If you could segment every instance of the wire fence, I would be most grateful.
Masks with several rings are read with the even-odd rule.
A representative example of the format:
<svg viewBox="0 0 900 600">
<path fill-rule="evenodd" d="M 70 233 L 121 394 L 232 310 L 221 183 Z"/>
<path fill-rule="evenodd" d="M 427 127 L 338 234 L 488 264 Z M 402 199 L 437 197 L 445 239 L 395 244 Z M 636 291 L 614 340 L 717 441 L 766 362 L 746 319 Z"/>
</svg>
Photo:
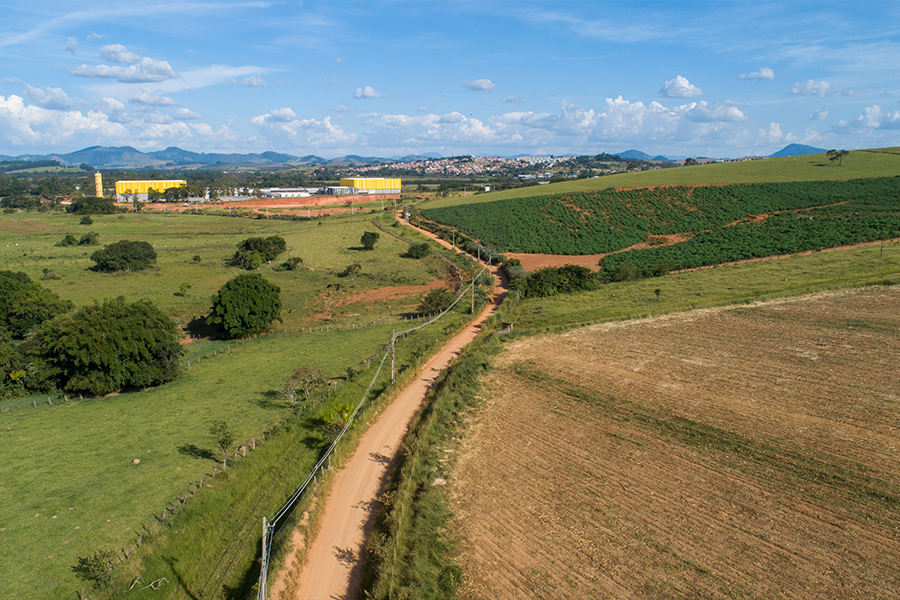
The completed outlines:
<svg viewBox="0 0 900 600">
<path fill-rule="evenodd" d="M 380 376 L 388 357 L 394 356 L 397 340 L 438 321 L 456 306 L 476 284 L 477 275 L 466 288 L 461 291 L 449 307 L 420 324 L 400 332 L 394 332 L 390 341 L 380 353 L 381 359 L 365 391 L 344 426 L 330 446 L 294 493 L 275 514 L 271 519 L 263 518 L 262 557 L 258 594 L 258 600 L 265 600 L 267 596 L 267 580 L 269 564 L 274 538 L 309 488 L 317 482 L 319 474 L 330 467 L 331 458 L 343 437 L 352 426 L 361 410 L 376 399 L 369 396 L 372 388 Z M 479 275 L 487 268 L 483 267 Z"/>
</svg>

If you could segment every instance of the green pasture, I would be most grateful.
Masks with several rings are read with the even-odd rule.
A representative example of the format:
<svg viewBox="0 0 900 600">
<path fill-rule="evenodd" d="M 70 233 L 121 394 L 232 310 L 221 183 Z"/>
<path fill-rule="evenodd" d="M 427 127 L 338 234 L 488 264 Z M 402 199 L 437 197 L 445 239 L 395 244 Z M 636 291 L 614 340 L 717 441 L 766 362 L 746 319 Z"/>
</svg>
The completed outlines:
<svg viewBox="0 0 900 600">
<path fill-rule="evenodd" d="M 376 353 L 390 338 L 390 325 L 365 330 L 266 336 L 238 345 L 198 363 L 196 357 L 175 382 L 155 389 L 103 398 L 78 400 L 43 408 L 13 411 L 0 416 L 5 452 L 0 468 L 3 501 L 0 505 L 0 536 L 4 546 L 18 551 L 0 553 L 0 571 L 7 573 L 0 585 L 0 598 L 26 598 L 35 586 L 44 591 L 40 597 L 62 597 L 58 585 L 74 589 L 75 581 L 69 569 L 76 559 L 100 548 L 123 548 L 136 530 L 189 485 L 222 461 L 208 428 L 213 420 L 225 420 L 240 442 L 262 437 L 263 433 L 284 419 L 290 408 L 274 394 L 281 381 L 302 363 L 322 367 L 329 377 L 343 379 L 347 368 Z"/>
<path fill-rule="evenodd" d="M 0 598 L 50 598 L 70 596 L 83 585 L 70 570 L 78 558 L 100 550 L 120 550 L 133 544 L 142 527 L 222 460 L 208 429 L 214 420 L 225 420 L 236 436 L 234 447 L 293 422 L 297 437 L 280 450 L 298 458 L 297 472 L 283 465 L 291 475 L 302 478 L 323 447 L 322 422 L 312 416 L 298 421 L 294 410 L 278 399 L 276 389 L 300 364 L 320 366 L 329 378 L 343 385 L 349 369 L 360 371 L 371 357 L 388 343 L 392 330 L 403 329 L 403 316 L 418 300 L 368 302 L 364 295 L 377 288 L 426 284 L 445 274 L 447 268 L 436 258 L 417 260 L 402 257 L 408 244 L 383 233 L 371 252 L 360 250 L 361 233 L 375 230 L 370 212 L 318 221 L 289 221 L 165 213 L 135 213 L 93 216 L 92 225 L 79 225 L 80 216 L 58 213 L 23 212 L 0 215 L 0 257 L 6 270 L 20 271 L 78 305 L 116 296 L 153 301 L 185 327 L 209 309 L 209 298 L 224 282 L 244 271 L 223 265 L 241 240 L 251 236 L 283 235 L 291 251 L 259 271 L 282 288 L 284 324 L 274 323 L 273 334 L 242 342 L 193 338 L 186 346 L 182 373 L 176 381 L 155 389 L 94 399 L 55 399 L 52 406 L 14 410 L 0 414 L 0 429 L 6 449 L 0 464 L 0 540 L 6 552 L 0 553 Z M 109 276 L 91 271 L 90 254 L 100 246 L 55 247 L 67 232 L 78 237 L 89 230 L 99 233 L 102 244 L 124 239 L 149 241 L 158 250 L 157 270 Z M 209 570 L 207 559 L 220 540 L 240 528 L 219 515 L 220 529 L 209 528 L 210 514 L 191 507 L 182 518 L 202 523 L 175 555 L 185 571 L 167 575 L 172 582 L 188 573 L 199 581 Z M 449 323 L 405 341 L 397 357 L 402 371 L 465 318 L 461 314 Z M 264 514 L 276 509 L 299 482 L 289 477 L 273 485 Z M 332 396 L 357 401 L 364 390 L 364 372 Z M 250 467 L 252 452 L 241 464 L 207 485 L 214 490 Z M 291 255 L 303 258 L 302 270 L 275 272 L 276 264 Z M 236 488 L 242 495 L 253 494 L 264 473 L 257 473 Z M 254 467 L 268 473 L 285 457 L 268 455 Z M 363 265 L 354 278 L 337 276 L 352 261 Z M 236 567 L 240 577 L 253 559 L 252 548 Z M 234 519 L 243 519 L 250 508 L 237 506 Z M 192 285 L 184 296 L 176 294 L 183 281 Z M 207 489 L 213 507 L 224 501 Z M 199 555 L 190 548 L 202 543 L 208 549 Z M 45 267 L 59 278 L 42 279 Z M 161 560 L 149 554 L 143 558 L 155 565 Z"/>
<path fill-rule="evenodd" d="M 376 288 L 394 285 L 422 285 L 443 274 L 438 263 L 428 260 L 422 262 L 402 257 L 408 244 L 383 234 L 371 253 L 361 249 L 360 238 L 365 231 L 377 231 L 371 221 L 374 215 L 366 211 L 355 216 L 308 221 L 242 218 L 178 213 L 133 213 L 92 216 L 92 225 L 79 225 L 82 216 L 56 213 L 23 212 L 0 215 L 0 259 L 5 270 L 22 271 L 45 287 L 80 306 L 101 299 L 123 295 L 130 301 L 148 298 L 182 325 L 208 311 L 210 297 L 227 281 L 243 271 L 225 264 L 241 240 L 255 236 L 281 235 L 286 240 L 289 251 L 259 271 L 282 289 L 284 327 L 310 325 L 311 314 L 332 312 L 331 319 L 364 320 L 380 312 L 380 306 L 367 310 L 365 306 L 340 308 L 343 297 Z M 127 274 L 104 274 L 92 272 L 90 256 L 99 246 L 54 246 L 69 232 L 77 238 L 90 231 L 98 233 L 101 245 L 125 239 L 150 242 L 158 253 L 157 269 Z M 292 255 L 303 259 L 301 270 L 276 272 L 275 267 Z M 361 264 L 360 273 L 351 279 L 337 276 L 354 261 Z M 42 280 L 46 268 L 60 278 Z M 179 295 L 181 283 L 191 284 L 184 296 Z M 339 285 L 340 291 L 327 289 Z"/>
<path fill-rule="evenodd" d="M 421 206 L 427 208 L 487 202 L 511 198 L 518 198 L 604 189 L 667 185 L 686 185 L 836 180 L 892 176 L 900 175 L 900 148 L 883 148 L 881 149 L 853 150 L 843 161 L 843 165 L 831 162 L 825 154 L 765 159 L 728 163 L 718 163 L 618 174 L 588 179 L 582 179 L 539 186 L 526 187 L 468 196 L 446 198 L 429 201 Z"/>
</svg>

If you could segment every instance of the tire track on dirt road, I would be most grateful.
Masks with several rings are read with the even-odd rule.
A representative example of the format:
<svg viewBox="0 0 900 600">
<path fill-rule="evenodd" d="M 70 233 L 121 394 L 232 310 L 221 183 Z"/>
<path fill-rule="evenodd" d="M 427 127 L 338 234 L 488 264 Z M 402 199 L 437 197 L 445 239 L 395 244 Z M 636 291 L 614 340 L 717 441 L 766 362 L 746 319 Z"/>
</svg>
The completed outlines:
<svg viewBox="0 0 900 600">
<path fill-rule="evenodd" d="M 343 468 L 335 474 L 329 494 L 324 503 L 317 533 L 311 544 L 292 598 L 300 600 L 334 599 L 353 600 L 358 596 L 366 545 L 380 504 L 379 499 L 394 466 L 402 442 L 412 420 L 438 376 L 480 332 L 482 324 L 493 314 L 503 299 L 508 287 L 506 279 L 496 266 L 490 268 L 495 280 L 492 302 L 460 333 L 455 336 L 427 361 L 414 382 L 401 392 L 398 396 L 362 437 L 356 450 Z M 449 246 L 441 240 L 435 240 Z"/>
</svg>

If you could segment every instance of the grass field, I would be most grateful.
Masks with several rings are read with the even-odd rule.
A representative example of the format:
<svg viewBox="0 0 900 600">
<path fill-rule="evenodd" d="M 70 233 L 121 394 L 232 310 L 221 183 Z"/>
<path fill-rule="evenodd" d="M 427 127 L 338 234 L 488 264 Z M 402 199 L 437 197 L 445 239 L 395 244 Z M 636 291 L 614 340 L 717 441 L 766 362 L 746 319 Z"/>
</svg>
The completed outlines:
<svg viewBox="0 0 900 600">
<path fill-rule="evenodd" d="M 839 180 L 900 175 L 900 147 L 865 150 L 853 150 L 840 167 L 832 162 L 823 154 L 767 159 L 730 163 L 717 163 L 612 175 L 603 177 L 550 184 L 537 187 L 526 187 L 489 193 L 432 200 L 422 204 L 419 208 L 427 208 L 494 201 L 502 199 L 613 188 L 622 188 L 664 185 L 682 185 Z"/>
<path fill-rule="evenodd" d="M 366 230 L 375 230 L 369 213 L 307 222 L 222 217 L 172 213 L 135 213 L 94 216 L 92 225 L 79 225 L 80 216 L 66 214 L 25 212 L 0 216 L 0 257 L 6 270 L 21 271 L 79 307 L 99 299 L 125 295 L 128 300 L 149 299 L 185 326 L 196 315 L 206 315 L 211 295 L 242 270 L 224 265 L 234 253 L 238 243 L 247 237 L 281 235 L 290 250 L 259 271 L 282 289 L 285 327 L 307 323 L 314 314 L 332 312 L 332 321 L 359 310 L 328 311 L 349 295 L 380 287 L 424 285 L 434 280 L 440 263 L 422 263 L 401 257 L 407 244 L 388 236 L 382 236 L 372 253 L 361 250 L 360 237 Z M 89 270 L 94 264 L 89 257 L 99 246 L 54 246 L 69 232 L 77 238 L 89 231 L 98 232 L 101 245 L 125 239 L 152 242 L 158 254 L 157 269 L 131 274 L 100 274 Z M 278 272 L 273 269 L 291 255 L 303 258 L 302 270 Z M 360 262 L 362 269 L 354 279 L 336 276 L 352 262 Z M 61 277 L 41 281 L 45 267 Z M 178 294 L 182 282 L 192 286 L 183 297 Z M 340 284 L 340 293 L 326 289 Z M 364 319 L 367 315 L 346 318 Z"/>
<path fill-rule="evenodd" d="M 123 294 L 128 300 L 150 299 L 184 326 L 208 310 L 210 296 L 226 281 L 243 271 L 223 265 L 239 241 L 251 236 L 283 235 L 294 256 L 303 257 L 303 270 L 280 272 L 265 264 L 260 272 L 282 288 L 284 324 L 275 324 L 276 333 L 240 343 L 195 338 L 187 346 L 180 378 L 159 388 L 95 399 L 54 400 L 54 406 L 9 411 L 0 416 L 0 431 L 7 449 L 0 463 L 0 534 L 3 548 L 17 548 L 0 554 L 0 598 L 69 597 L 80 584 L 70 569 L 78 558 L 102 549 L 120 550 L 131 545 L 143 525 L 222 461 L 209 430 L 213 420 L 225 420 L 235 435 L 235 447 L 291 421 L 292 409 L 275 394 L 282 381 L 303 363 L 321 367 L 330 379 L 343 382 L 348 368 L 363 369 L 363 361 L 384 347 L 405 314 L 429 288 L 440 285 L 447 268 L 437 259 L 416 260 L 400 257 L 408 245 L 383 233 L 372 252 L 359 250 L 361 233 L 374 229 L 370 215 L 302 222 L 154 213 L 95 216 L 92 226 L 78 226 L 79 216 L 50 213 L 0 214 L 1 254 L 5 269 L 23 272 L 77 305 Z M 77 236 L 88 229 L 99 233 L 101 241 L 144 240 L 156 245 L 159 271 L 106 276 L 91 271 L 89 256 L 97 247 L 58 247 L 53 245 L 69 232 Z M 314 462 L 324 443 L 321 422 L 312 417 L 295 425 L 294 445 L 299 467 Z M 206 554 L 189 551 L 191 541 L 179 552 L 165 555 L 181 563 L 177 573 L 194 581 L 202 577 Z M 273 485 L 265 509 L 279 506 L 298 483 L 289 477 Z M 440 337 L 442 329 L 411 343 L 401 361 L 405 366 Z M 218 529 L 201 526 L 190 535 L 214 551 L 217 544 L 202 535 L 233 536 L 231 523 Z M 349 383 L 334 398 L 358 400 L 363 388 Z M 336 275 L 352 262 L 361 262 L 361 273 L 352 279 Z M 252 471 L 250 456 L 229 477 Z M 185 297 L 175 295 L 182 281 L 192 285 Z M 45 267 L 61 278 L 40 280 Z M 254 489 L 252 480 L 228 489 Z M 208 491 L 210 507 L 224 502 Z M 238 562 L 238 578 L 248 566 L 244 558 Z M 141 564 L 159 564 L 150 554 Z M 280 458 L 256 459 L 261 466 Z M 210 516 L 193 515 L 202 522 Z"/>
<path fill-rule="evenodd" d="M 468 415 L 464 441 L 446 447 L 458 460 L 454 468 L 442 467 L 432 476 L 446 478 L 453 521 L 449 528 L 464 579 L 459 598 L 845 598 L 899 598 L 900 502 L 896 492 L 900 477 L 895 431 L 900 426 L 895 375 L 900 359 L 900 288 L 876 286 L 725 310 L 696 311 L 674 316 L 594 326 L 559 334 L 521 338 L 505 345 L 481 391 L 479 408 Z"/>
</svg>

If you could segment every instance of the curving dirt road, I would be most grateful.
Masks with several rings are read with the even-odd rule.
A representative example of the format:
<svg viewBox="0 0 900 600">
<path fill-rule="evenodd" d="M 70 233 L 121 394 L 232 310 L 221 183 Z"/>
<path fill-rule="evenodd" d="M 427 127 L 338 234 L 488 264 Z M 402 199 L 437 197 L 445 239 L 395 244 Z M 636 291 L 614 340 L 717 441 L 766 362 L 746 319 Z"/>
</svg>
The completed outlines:
<svg viewBox="0 0 900 600">
<path fill-rule="evenodd" d="M 299 580 L 297 591 L 290 597 L 300 600 L 339 599 L 354 600 L 358 595 L 366 541 L 373 525 L 382 492 L 410 423 L 439 374 L 479 332 L 483 323 L 496 309 L 506 292 L 506 281 L 497 268 L 492 266 L 495 283 L 495 292 L 492 301 L 468 327 L 452 339 L 425 364 L 415 381 L 402 392 L 363 436 L 356 451 L 341 471 L 336 474 L 329 494 L 325 501 L 317 535 L 310 546 Z"/>
</svg>

